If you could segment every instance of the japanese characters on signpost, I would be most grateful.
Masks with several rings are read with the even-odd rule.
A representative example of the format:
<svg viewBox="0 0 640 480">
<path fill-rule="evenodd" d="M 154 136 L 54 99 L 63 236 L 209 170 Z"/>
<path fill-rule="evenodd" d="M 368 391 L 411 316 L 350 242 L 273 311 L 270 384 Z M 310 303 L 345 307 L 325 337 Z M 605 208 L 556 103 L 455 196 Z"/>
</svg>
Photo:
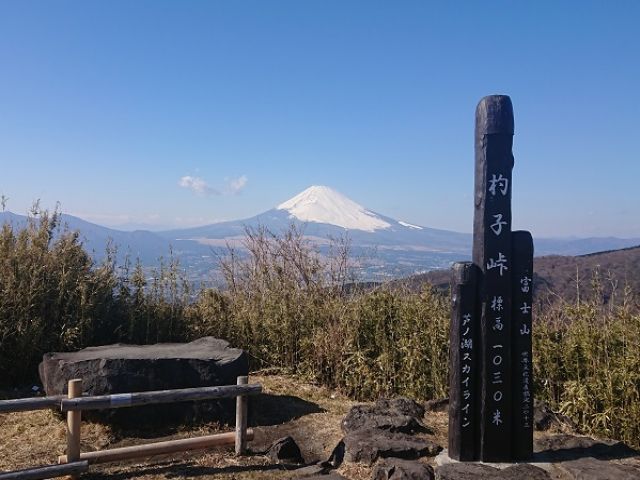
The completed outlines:
<svg viewBox="0 0 640 480">
<path fill-rule="evenodd" d="M 476 109 L 473 262 L 456 264 L 453 269 L 452 288 L 452 309 L 450 367 L 449 456 L 458 460 L 476 460 L 499 462 L 530 458 L 532 451 L 532 436 L 531 289 L 533 245 L 529 232 L 511 232 L 511 209 L 514 123 L 511 101 L 508 96 L 494 95 L 482 99 Z"/>
<path fill-rule="evenodd" d="M 478 274 L 477 269 L 471 262 L 460 262 L 453 266 L 451 293 L 452 297 L 452 317 L 450 335 L 451 346 L 450 351 L 450 408 L 453 413 L 449 418 L 449 455 L 460 460 L 474 460 L 476 436 L 476 371 L 478 367 L 477 350 L 477 312 L 475 299 L 476 295 Z"/>
<path fill-rule="evenodd" d="M 532 346 L 531 327 L 533 260 L 533 241 L 530 233 L 525 231 L 517 231 L 512 233 L 512 254 L 513 258 L 512 285 L 512 362 L 513 410 L 512 455 L 514 460 L 526 460 L 531 457 L 533 448 Z"/>
</svg>

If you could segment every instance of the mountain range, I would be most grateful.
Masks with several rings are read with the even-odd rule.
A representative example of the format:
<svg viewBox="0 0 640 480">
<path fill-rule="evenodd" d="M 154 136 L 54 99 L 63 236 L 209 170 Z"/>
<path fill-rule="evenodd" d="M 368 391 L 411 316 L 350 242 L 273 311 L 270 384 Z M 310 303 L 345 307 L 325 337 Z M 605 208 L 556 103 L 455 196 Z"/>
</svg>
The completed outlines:
<svg viewBox="0 0 640 480">
<path fill-rule="evenodd" d="M 471 234 L 431 228 L 395 219 L 370 210 L 327 186 L 312 186 L 292 198 L 269 210 L 253 217 L 241 220 L 216 223 L 199 227 L 155 232 L 143 230 L 125 231 L 107 228 L 64 213 L 61 218 L 68 229 L 78 230 L 85 245 L 97 261 L 102 260 L 108 243 L 117 246 L 120 260 L 125 255 L 138 259 L 146 266 L 156 266 L 160 257 L 167 257 L 171 250 L 192 279 L 206 279 L 217 266 L 216 256 L 226 251 L 226 245 L 240 246 L 247 228 L 265 227 L 276 234 L 288 229 L 292 224 L 301 229 L 305 236 L 317 244 L 321 250 L 328 247 L 329 239 L 348 234 L 352 252 L 358 258 L 362 278 L 378 280 L 401 277 L 449 266 L 451 262 L 469 259 L 472 239 Z M 579 255 L 640 245 L 640 238 L 593 237 L 589 238 L 535 238 L 536 255 Z M 0 223 L 9 223 L 19 228 L 27 223 L 27 217 L 3 211 L 0 215 Z"/>
</svg>

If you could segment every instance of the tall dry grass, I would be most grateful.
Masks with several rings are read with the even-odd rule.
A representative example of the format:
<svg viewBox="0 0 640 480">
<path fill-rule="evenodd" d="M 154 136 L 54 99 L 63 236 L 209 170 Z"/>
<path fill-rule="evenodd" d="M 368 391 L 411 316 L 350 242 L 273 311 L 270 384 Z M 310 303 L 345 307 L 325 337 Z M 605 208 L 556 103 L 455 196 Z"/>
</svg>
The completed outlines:
<svg viewBox="0 0 640 480">
<path fill-rule="evenodd" d="M 593 293 L 590 298 L 572 303 L 558 302 L 539 311 L 536 320 L 534 336 L 534 364 L 537 396 L 546 399 L 577 422 L 585 432 L 623 440 L 635 446 L 640 446 L 640 312 L 637 293 L 624 289 L 619 302 L 604 301 L 599 278 L 595 277 L 593 281 Z"/>
<path fill-rule="evenodd" d="M 420 293 L 380 288 L 371 292 L 347 287 L 353 280 L 347 240 L 337 238 L 327 255 L 321 255 L 294 227 L 281 237 L 262 229 L 247 231 L 244 256 L 233 252 L 221 263 L 227 286 L 225 290 L 203 290 L 188 312 L 192 336 L 212 335 L 230 339 L 233 344 L 248 349 L 255 367 L 279 367 L 342 390 L 357 398 L 374 398 L 380 395 L 403 393 L 420 398 L 445 395 L 447 384 L 447 299 L 427 287 Z"/>
</svg>

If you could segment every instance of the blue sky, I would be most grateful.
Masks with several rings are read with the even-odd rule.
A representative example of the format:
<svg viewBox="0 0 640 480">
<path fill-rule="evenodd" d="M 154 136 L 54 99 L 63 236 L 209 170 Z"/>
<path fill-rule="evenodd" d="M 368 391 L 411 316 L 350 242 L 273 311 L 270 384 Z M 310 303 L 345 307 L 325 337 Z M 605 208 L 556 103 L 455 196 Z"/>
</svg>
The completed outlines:
<svg viewBox="0 0 640 480">
<path fill-rule="evenodd" d="M 8 210 L 24 213 L 35 199 L 52 208 L 58 200 L 64 210 L 100 224 L 115 226 L 184 226 L 252 216 L 286 200 L 310 185 L 329 185 L 372 210 L 415 224 L 469 232 L 472 227 L 474 105 L 486 94 L 503 93 L 512 96 L 516 118 L 513 225 L 543 236 L 640 236 L 640 28 L 640 1 L 492 2 L 206 1 L 0 2 L 0 192 L 9 197 Z"/>
</svg>

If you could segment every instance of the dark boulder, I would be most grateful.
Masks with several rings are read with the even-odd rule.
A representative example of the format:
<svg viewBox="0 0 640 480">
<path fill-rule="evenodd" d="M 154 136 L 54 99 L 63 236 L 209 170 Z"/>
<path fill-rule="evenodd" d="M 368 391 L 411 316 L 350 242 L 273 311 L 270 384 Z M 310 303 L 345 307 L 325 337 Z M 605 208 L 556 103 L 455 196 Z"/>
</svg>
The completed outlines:
<svg viewBox="0 0 640 480">
<path fill-rule="evenodd" d="M 342 429 L 346 434 L 344 440 L 347 461 L 365 463 L 371 465 L 379 458 L 393 457 L 407 459 L 415 459 L 428 455 L 436 455 L 442 448 L 429 440 L 411 434 L 428 431 L 422 422 L 425 411 L 423 406 L 408 398 L 401 397 L 393 399 L 381 399 L 372 405 L 359 405 L 352 407 L 341 423 Z"/>
<path fill-rule="evenodd" d="M 427 455 L 434 456 L 442 450 L 440 446 L 426 439 L 403 433 L 377 429 L 357 430 L 345 436 L 344 440 L 347 460 L 353 462 L 358 462 L 371 465 L 379 458 L 394 457 L 408 459 L 416 459 Z"/>
<path fill-rule="evenodd" d="M 268 449 L 267 455 L 274 463 L 297 464 L 304 464 L 304 459 L 298 445 L 290 435 L 276 440 Z"/>
<path fill-rule="evenodd" d="M 367 430 L 376 429 L 407 433 L 421 432 L 428 431 L 421 421 L 425 412 L 424 407 L 410 399 L 402 397 L 393 399 L 381 399 L 372 405 L 357 405 L 352 407 L 341 423 L 342 429 L 346 434 L 360 430 Z"/>
<path fill-rule="evenodd" d="M 373 471 L 372 480 L 434 480 L 434 471 L 431 466 L 420 462 L 400 459 L 388 459 L 376 465 Z"/>
<path fill-rule="evenodd" d="M 190 343 L 144 345 L 146 346 L 118 344 L 86 348 L 76 352 L 50 353 L 45 354 L 39 368 L 40 377 L 47 395 L 57 395 L 66 393 L 68 380 L 81 377 L 85 394 L 95 395 L 236 384 L 237 377 L 248 375 L 248 360 L 245 351 L 229 347 L 229 342 L 211 337 L 204 337 Z M 120 409 L 97 413 L 88 411 L 83 415 L 94 419 L 119 423 L 135 418 L 137 422 L 165 423 L 174 421 L 207 420 L 233 421 L 235 400 L 226 399 L 217 401 L 191 402 Z"/>
</svg>

